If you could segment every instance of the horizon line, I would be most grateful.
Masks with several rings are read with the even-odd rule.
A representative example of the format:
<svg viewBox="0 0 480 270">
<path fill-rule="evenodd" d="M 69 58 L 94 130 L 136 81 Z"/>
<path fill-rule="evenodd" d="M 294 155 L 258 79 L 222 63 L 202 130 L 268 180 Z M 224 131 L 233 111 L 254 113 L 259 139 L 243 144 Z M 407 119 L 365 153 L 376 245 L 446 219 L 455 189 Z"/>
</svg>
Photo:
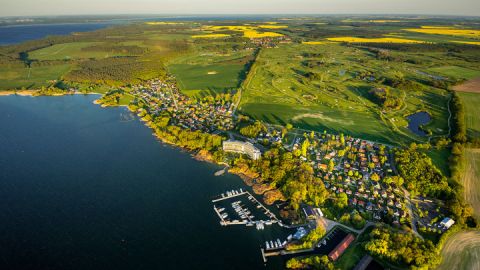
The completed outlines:
<svg viewBox="0 0 480 270">
<path fill-rule="evenodd" d="M 52 14 L 36 15 L 14 15 L 0 16 L 0 18 L 8 18 L 31 17 L 91 17 L 100 16 L 98 17 L 107 16 L 227 16 L 225 17 L 232 16 L 418 16 L 441 17 L 463 17 L 480 18 L 480 15 L 443 14 L 438 13 L 100 13 L 96 14 L 68 14 L 56 15 Z"/>
</svg>

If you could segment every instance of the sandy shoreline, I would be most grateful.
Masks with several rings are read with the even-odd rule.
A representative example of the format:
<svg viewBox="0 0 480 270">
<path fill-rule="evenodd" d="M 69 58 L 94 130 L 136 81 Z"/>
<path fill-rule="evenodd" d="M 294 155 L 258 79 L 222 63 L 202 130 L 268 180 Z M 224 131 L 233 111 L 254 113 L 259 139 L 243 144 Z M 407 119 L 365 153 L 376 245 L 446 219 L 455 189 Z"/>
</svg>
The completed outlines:
<svg viewBox="0 0 480 270">
<path fill-rule="evenodd" d="M 36 96 L 35 94 L 41 90 L 0 90 L 0 96 L 9 96 L 13 95 L 26 96 Z M 75 95 L 101 95 L 100 93 L 92 92 L 68 92 L 64 93 L 57 93 L 49 95 L 37 95 L 40 96 L 56 96 Z"/>
<path fill-rule="evenodd" d="M 35 93 L 39 91 L 40 90 L 7 90 L 5 91 L 0 91 L 0 96 L 8 96 L 12 95 L 27 96 L 33 96 L 34 94 Z"/>
</svg>

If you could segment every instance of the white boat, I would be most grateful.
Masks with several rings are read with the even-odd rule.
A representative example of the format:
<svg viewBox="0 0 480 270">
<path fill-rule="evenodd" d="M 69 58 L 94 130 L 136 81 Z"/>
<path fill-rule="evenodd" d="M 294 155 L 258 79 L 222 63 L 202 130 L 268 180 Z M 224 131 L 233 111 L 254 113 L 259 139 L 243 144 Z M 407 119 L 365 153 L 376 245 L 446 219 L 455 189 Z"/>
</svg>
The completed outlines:
<svg viewBox="0 0 480 270">
<path fill-rule="evenodd" d="M 270 249 L 270 246 L 268 242 L 266 242 L 266 248 L 269 249 Z"/>
</svg>

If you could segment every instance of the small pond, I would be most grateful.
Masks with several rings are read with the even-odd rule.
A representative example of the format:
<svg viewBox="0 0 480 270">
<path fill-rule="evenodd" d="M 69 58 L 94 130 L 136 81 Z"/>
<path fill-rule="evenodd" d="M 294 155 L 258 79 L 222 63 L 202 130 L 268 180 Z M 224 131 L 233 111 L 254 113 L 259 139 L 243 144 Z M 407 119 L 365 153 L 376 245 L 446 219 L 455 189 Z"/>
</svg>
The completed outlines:
<svg viewBox="0 0 480 270">
<path fill-rule="evenodd" d="M 407 117 L 409 123 L 408 124 L 408 129 L 417 135 L 421 136 L 425 136 L 428 134 L 420 128 L 431 121 L 431 117 L 429 113 L 425 112 L 418 112 L 413 114 L 412 114 Z"/>
</svg>

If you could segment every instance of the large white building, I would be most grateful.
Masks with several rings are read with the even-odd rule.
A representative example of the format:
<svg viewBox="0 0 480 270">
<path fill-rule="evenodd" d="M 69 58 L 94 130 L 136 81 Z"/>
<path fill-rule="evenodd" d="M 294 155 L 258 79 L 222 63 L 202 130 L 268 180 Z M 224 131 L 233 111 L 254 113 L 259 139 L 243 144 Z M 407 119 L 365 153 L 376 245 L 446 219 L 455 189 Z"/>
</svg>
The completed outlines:
<svg viewBox="0 0 480 270">
<path fill-rule="evenodd" d="M 226 152 L 232 152 L 237 153 L 244 154 L 248 155 L 251 159 L 256 160 L 260 158 L 261 156 L 261 151 L 252 144 L 253 143 L 233 140 L 228 140 L 223 142 L 223 150 Z"/>
<path fill-rule="evenodd" d="M 456 222 L 452 219 L 447 217 L 445 218 L 441 221 L 441 225 L 443 226 L 447 229 L 448 229 Z"/>
</svg>

